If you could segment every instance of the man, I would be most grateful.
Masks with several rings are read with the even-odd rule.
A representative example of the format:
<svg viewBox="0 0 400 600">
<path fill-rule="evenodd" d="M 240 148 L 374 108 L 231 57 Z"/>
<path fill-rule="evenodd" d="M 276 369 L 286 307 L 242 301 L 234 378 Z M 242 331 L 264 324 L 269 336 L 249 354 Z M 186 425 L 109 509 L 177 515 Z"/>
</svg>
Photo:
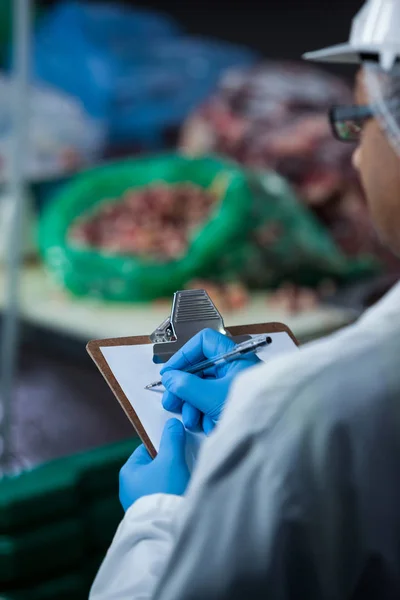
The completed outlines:
<svg viewBox="0 0 400 600">
<path fill-rule="evenodd" d="M 186 494 L 182 496 L 189 478 L 184 458 L 185 431 L 177 419 L 168 422 L 158 456 L 153 462 L 143 448 L 136 451 L 121 472 L 120 489 L 121 501 L 128 510 L 92 589 L 92 599 L 220 600 L 295 599 L 303 600 L 376 598 L 380 600 L 400 598 L 400 284 L 356 324 L 328 338 L 303 347 L 298 353 L 256 366 L 240 361 L 204 380 L 183 371 L 187 364 L 201 357 L 213 355 L 231 343 L 224 337 L 208 331 L 195 338 L 164 368 L 165 408 L 181 411 L 187 428 L 201 422 L 208 436 Z M 333 109 L 332 122 L 336 134 L 343 139 L 361 138 L 353 159 L 366 191 L 371 213 L 381 237 L 398 254 L 400 248 L 400 0 L 369 0 L 355 19 L 349 44 L 315 53 L 308 58 L 364 63 L 357 85 L 357 106 Z"/>
</svg>

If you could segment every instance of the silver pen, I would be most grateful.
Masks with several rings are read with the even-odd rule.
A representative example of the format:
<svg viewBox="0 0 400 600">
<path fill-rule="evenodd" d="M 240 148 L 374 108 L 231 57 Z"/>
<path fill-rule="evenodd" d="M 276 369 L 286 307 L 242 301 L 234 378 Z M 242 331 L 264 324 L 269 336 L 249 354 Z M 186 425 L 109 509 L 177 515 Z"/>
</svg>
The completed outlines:
<svg viewBox="0 0 400 600">
<path fill-rule="evenodd" d="M 238 344 L 229 351 L 209 359 L 204 360 L 195 365 L 193 365 L 183 371 L 192 374 L 194 374 L 212 367 L 226 363 L 247 354 L 256 352 L 261 347 L 271 344 L 272 340 L 270 336 L 260 335 L 251 339 Z M 146 390 L 150 390 L 163 384 L 161 380 L 156 382 L 151 383 L 145 387 Z"/>
</svg>

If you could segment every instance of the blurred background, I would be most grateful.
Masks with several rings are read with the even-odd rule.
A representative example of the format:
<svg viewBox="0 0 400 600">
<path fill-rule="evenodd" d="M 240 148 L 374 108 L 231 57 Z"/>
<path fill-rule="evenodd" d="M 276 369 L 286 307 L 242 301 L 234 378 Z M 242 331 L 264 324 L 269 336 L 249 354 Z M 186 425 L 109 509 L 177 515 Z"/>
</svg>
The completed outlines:
<svg viewBox="0 0 400 600">
<path fill-rule="evenodd" d="M 382 247 L 371 226 L 361 188 L 351 165 L 352 147 L 333 140 L 326 113 L 331 105 L 352 102 L 353 68 L 323 68 L 301 63 L 301 53 L 347 40 L 352 18 L 361 5 L 360 1 L 297 0 L 182 3 L 176 1 L 112 2 L 0 0 L 0 325 L 1 329 L 0 494 L 0 594 L 6 599 L 86 598 L 91 581 L 121 517 L 117 495 L 117 470 L 137 444 L 131 426 L 84 349 L 89 340 L 151 333 L 170 313 L 172 294 L 179 289 L 206 288 L 228 325 L 280 321 L 289 325 L 302 344 L 351 323 L 392 285 L 400 273 L 400 263 Z"/>
</svg>

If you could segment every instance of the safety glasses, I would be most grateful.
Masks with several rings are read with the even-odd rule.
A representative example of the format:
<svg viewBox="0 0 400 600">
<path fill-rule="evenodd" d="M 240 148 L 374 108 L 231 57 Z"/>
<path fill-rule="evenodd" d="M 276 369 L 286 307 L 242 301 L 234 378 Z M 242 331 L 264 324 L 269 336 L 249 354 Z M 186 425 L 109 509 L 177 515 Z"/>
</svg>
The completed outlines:
<svg viewBox="0 0 400 600">
<path fill-rule="evenodd" d="M 335 106 L 331 109 L 329 114 L 332 130 L 335 137 L 339 140 L 345 142 L 359 142 L 364 123 L 375 116 L 371 106 L 353 105 L 355 106 Z"/>
</svg>

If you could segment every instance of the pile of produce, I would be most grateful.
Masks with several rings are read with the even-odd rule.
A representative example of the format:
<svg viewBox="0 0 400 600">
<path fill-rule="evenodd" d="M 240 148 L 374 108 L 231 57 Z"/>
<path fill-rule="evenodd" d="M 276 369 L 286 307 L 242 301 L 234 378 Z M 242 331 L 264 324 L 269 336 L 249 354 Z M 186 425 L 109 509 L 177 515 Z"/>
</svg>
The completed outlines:
<svg viewBox="0 0 400 600">
<path fill-rule="evenodd" d="M 84 214 L 73 222 L 69 232 L 69 241 L 79 247 L 94 248 L 107 254 L 133 255 L 155 260 L 159 262 L 166 262 L 184 256 L 188 248 L 190 237 L 197 228 L 206 221 L 217 199 L 213 193 L 197 185 L 190 183 L 182 183 L 177 185 L 156 184 L 137 189 L 128 189 L 121 198 L 104 200 L 89 213 Z"/>
<path fill-rule="evenodd" d="M 253 68 L 228 72 L 222 79 L 215 93 L 190 116 L 183 128 L 180 145 L 183 151 L 191 155 L 213 152 L 229 157 L 241 164 L 259 170 L 274 170 L 290 182 L 298 197 L 328 229 L 334 240 L 348 257 L 377 256 L 390 270 L 394 265 L 391 257 L 380 245 L 370 221 L 364 199 L 351 163 L 352 145 L 341 143 L 333 138 L 327 116 L 328 110 L 332 105 L 353 103 L 352 93 L 340 79 L 307 65 L 275 62 L 270 62 Z"/>
<path fill-rule="evenodd" d="M 290 181 L 296 192 L 307 204 L 316 205 L 323 202 L 342 190 L 350 171 L 349 157 L 351 149 L 333 139 L 327 117 L 327 111 L 332 105 L 351 102 L 351 93 L 341 80 L 304 65 L 273 63 L 268 63 L 248 70 L 237 70 L 229 72 L 222 79 L 216 93 L 191 116 L 183 130 L 181 144 L 188 152 L 200 153 L 212 150 L 235 159 L 240 163 L 251 167 L 274 170 Z"/>
<path fill-rule="evenodd" d="M 245 309 L 250 301 L 249 291 L 245 285 L 237 281 L 224 283 L 200 279 L 191 281 L 186 287 L 186 289 L 205 289 L 218 310 L 223 313 Z"/>
<path fill-rule="evenodd" d="M 329 297 L 335 293 L 336 287 L 333 281 L 329 280 L 325 280 L 315 289 L 297 286 L 289 282 L 285 282 L 274 291 L 265 292 L 266 316 L 268 309 L 277 310 L 283 313 L 294 314 L 312 311 L 319 307 L 320 303 L 325 300 L 329 301 Z M 228 282 L 224 283 L 206 280 L 194 280 L 188 284 L 187 289 L 205 289 L 216 306 L 222 313 L 226 313 L 243 310 L 249 306 L 250 300 L 250 295 L 246 285 L 238 281 Z"/>
</svg>

